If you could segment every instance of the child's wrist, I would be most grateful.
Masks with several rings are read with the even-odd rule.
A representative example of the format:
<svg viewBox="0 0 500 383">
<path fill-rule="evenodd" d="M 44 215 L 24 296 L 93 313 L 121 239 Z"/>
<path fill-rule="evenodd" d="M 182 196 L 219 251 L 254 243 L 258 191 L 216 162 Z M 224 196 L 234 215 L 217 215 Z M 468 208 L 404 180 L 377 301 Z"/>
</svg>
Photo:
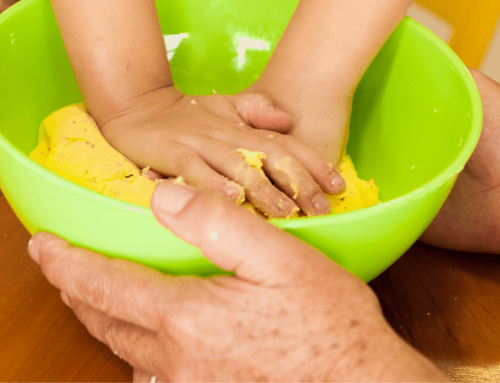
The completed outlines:
<svg viewBox="0 0 500 383">
<path fill-rule="evenodd" d="M 145 109 L 154 108 L 161 104 L 161 107 L 169 106 L 177 101 L 184 96 L 173 84 L 156 88 L 141 94 L 125 96 L 117 102 L 117 99 L 109 103 L 102 103 L 93 110 L 92 105 L 87 105 L 89 112 L 96 122 L 98 126 L 102 129 L 109 125 L 112 125 L 112 122 L 127 116 L 141 115 L 141 112 Z M 162 101 L 158 103 L 153 100 Z"/>
</svg>

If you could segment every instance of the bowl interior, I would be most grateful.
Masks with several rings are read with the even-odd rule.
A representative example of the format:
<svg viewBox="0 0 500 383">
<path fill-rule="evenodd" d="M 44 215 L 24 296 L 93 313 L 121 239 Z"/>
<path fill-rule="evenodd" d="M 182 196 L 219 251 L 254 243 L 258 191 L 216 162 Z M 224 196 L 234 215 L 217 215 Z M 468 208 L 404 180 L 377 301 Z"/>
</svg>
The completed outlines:
<svg viewBox="0 0 500 383">
<path fill-rule="evenodd" d="M 458 61 L 438 39 L 417 23 L 407 17 L 393 34 L 365 75 L 355 95 L 348 148 L 361 177 L 375 179 L 380 189 L 381 200 L 386 202 L 404 195 L 432 180 L 459 158 L 465 147 L 470 150 L 476 134 L 471 127 L 478 116 L 470 96 L 472 83 L 463 77 L 469 76 Z M 237 2 L 228 7 L 223 6 L 223 1 L 206 3 L 201 0 L 157 1 L 160 17 L 176 84 L 187 94 L 210 94 L 214 88 L 220 93 L 234 93 L 251 84 L 262 70 L 296 4 L 294 0 Z M 0 50 L 8 53 L 9 59 L 0 61 L 0 80 L 3 90 L 0 94 L 1 115 L 1 134 L 25 155 L 35 147 L 39 122 L 52 111 L 70 103 L 82 100 L 72 73 L 48 0 L 27 0 L 25 6 L 30 10 L 4 21 L 0 38 Z M 460 170 L 459 164 L 452 171 Z"/>
<path fill-rule="evenodd" d="M 348 151 L 361 177 L 376 180 L 383 203 L 369 208 L 334 216 L 274 221 L 277 225 L 290 229 L 321 227 L 330 236 L 334 234 L 326 229 L 341 224 L 356 238 L 357 224 L 366 218 L 392 211 L 427 195 L 452 180 L 465 164 L 478 140 L 482 118 L 479 95 L 465 67 L 450 49 L 434 35 L 415 21 L 407 18 L 396 29 L 365 74 L 354 96 Z M 137 210 L 150 219 L 151 229 L 155 223 L 149 211 L 84 189 L 48 172 L 30 160 L 27 155 L 36 145 L 39 125 L 43 118 L 58 108 L 81 100 L 50 5 L 50 0 L 24 0 L 0 15 L 0 150 L 7 151 L 16 163 L 51 182 L 35 192 L 48 196 L 58 188 L 70 190 L 63 198 L 77 200 L 76 194 L 86 197 L 75 202 L 83 215 L 95 202 L 110 207 L 106 214 L 107 225 L 120 224 Z M 209 1 L 201 0 L 158 0 L 157 5 L 175 82 L 182 91 L 191 94 L 234 93 L 251 84 L 262 71 L 296 5 L 298 0 Z M 406 227 L 398 233 L 406 239 L 397 250 L 399 256 L 422 231 L 422 223 L 413 230 L 410 216 L 405 223 L 403 216 L 398 224 Z M 48 228 L 33 219 L 37 206 L 33 205 L 18 214 L 30 231 Z M 11 202 L 23 181 L 11 177 L 8 184 L 0 185 Z M 0 184 L 5 177 L 13 165 L 0 161 Z M 395 232 L 388 232 L 380 253 L 391 246 Z M 90 242 L 75 229 L 74 241 L 83 244 Z M 27 203 L 19 197 L 13 205 Z M 436 197 L 436 204 L 445 199 L 444 195 Z M 339 245 L 340 240 L 324 248 Z M 387 267 L 394 258 L 382 265 Z"/>
</svg>

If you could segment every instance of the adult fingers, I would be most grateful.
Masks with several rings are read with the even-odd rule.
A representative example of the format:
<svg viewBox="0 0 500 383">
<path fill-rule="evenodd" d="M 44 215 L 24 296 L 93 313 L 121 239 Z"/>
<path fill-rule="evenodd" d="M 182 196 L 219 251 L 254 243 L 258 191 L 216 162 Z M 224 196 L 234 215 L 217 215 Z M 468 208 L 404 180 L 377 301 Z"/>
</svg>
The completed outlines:
<svg viewBox="0 0 500 383">
<path fill-rule="evenodd" d="M 320 270 L 332 267 L 333 263 L 314 249 L 262 219 L 217 196 L 208 194 L 194 188 L 167 183 L 160 183 L 156 189 L 151 202 L 152 210 L 159 223 L 184 240 L 200 248 L 203 254 L 211 261 L 225 270 L 234 272 L 237 277 L 257 283 L 268 284 L 282 284 L 300 276 L 305 268 L 313 268 L 319 264 Z"/>
<path fill-rule="evenodd" d="M 131 366 L 146 371 L 151 371 L 156 376 L 163 376 L 163 370 L 163 346 L 159 341 L 156 333 L 138 326 L 116 319 L 74 298 L 68 296 L 63 299 L 74 312 L 79 321 L 84 325 L 92 336 L 109 347 L 114 354 L 128 362 Z M 60 294 L 64 297 L 64 293 Z"/>
<path fill-rule="evenodd" d="M 50 233 L 39 232 L 34 235 L 28 247 L 29 253 L 33 260 L 39 264 L 43 273 L 52 284 L 69 295 L 113 317 L 133 324 L 152 331 L 157 331 L 162 325 L 162 302 L 180 300 L 191 290 L 187 286 L 190 282 L 189 278 L 180 279 L 170 278 L 156 271 L 128 261 L 116 259 L 110 259 L 104 256 L 82 248 L 74 247 L 64 240 Z"/>
<path fill-rule="evenodd" d="M 233 105 L 242 119 L 247 124 L 255 128 L 268 130 L 283 133 L 289 130 L 293 126 L 291 117 L 285 112 L 276 106 L 274 102 L 272 102 L 270 98 L 262 94 L 241 94 L 233 96 L 225 96 Z"/>
</svg>

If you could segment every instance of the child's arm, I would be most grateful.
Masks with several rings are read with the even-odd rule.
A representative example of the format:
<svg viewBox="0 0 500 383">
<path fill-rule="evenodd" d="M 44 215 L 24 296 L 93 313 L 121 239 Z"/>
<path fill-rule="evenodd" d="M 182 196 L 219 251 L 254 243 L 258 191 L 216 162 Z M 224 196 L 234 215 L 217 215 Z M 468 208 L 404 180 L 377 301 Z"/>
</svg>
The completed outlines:
<svg viewBox="0 0 500 383">
<path fill-rule="evenodd" d="M 366 69 L 390 34 L 404 16 L 413 0 L 301 0 L 286 30 L 278 44 L 265 70 L 260 78 L 250 89 L 267 94 L 284 110 L 292 116 L 294 123 L 291 134 L 308 144 L 332 162 L 337 163 L 345 147 L 353 93 Z"/>
<path fill-rule="evenodd" d="M 343 180 L 320 155 L 296 139 L 266 130 L 258 130 L 251 127 L 285 132 L 292 125 L 289 116 L 281 110 L 275 109 L 269 100 L 256 95 L 190 97 L 184 95 L 174 87 L 164 44 L 153 0 L 80 0 L 76 1 L 52 0 L 52 4 L 70 60 L 86 105 L 107 139 L 117 149 L 141 167 L 149 166 L 164 175 L 182 175 L 189 184 L 220 193 L 234 199 L 238 198 L 240 190 L 230 179 L 243 186 L 248 200 L 273 217 L 285 217 L 292 214 L 297 205 L 310 215 L 326 214 L 331 208 L 322 191 L 332 193 L 340 192 L 345 185 Z M 263 172 L 247 164 L 243 157 L 236 151 L 238 147 L 265 152 Z M 285 194 L 274 186 L 265 175 L 274 181 Z M 279 160 L 282 167 L 275 166 Z"/>
</svg>

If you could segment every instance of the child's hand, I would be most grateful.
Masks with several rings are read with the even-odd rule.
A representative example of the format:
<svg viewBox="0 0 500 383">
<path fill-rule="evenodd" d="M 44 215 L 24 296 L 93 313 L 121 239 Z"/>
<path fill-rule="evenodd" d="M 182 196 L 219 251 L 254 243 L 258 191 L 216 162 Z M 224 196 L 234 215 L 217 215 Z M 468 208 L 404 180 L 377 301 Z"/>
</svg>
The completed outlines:
<svg viewBox="0 0 500 383">
<path fill-rule="evenodd" d="M 291 122 L 283 112 L 259 106 L 270 102 L 255 95 L 186 97 L 174 88 L 161 29 L 153 0 L 138 0 L 76 1 L 51 0 L 54 11 L 72 67 L 86 105 L 107 139 L 114 147 L 140 166 L 148 166 L 164 175 L 182 175 L 189 184 L 217 192 L 237 200 L 240 194 L 235 181 L 244 187 L 248 200 L 272 217 L 287 217 L 296 209 L 294 201 L 309 215 L 327 214 L 331 208 L 323 192 L 333 193 L 340 192 L 345 184 L 327 160 L 335 163 L 340 159 L 350 111 L 350 98 L 364 71 L 389 34 L 404 15 L 412 0 L 354 1 L 301 1 L 258 83 L 267 95 L 294 119 L 292 133 L 296 138 L 279 134 L 291 127 Z M 266 153 L 262 171 L 249 165 L 236 149 L 241 148 Z M 276 189 L 268 177 L 286 194 Z"/>
<path fill-rule="evenodd" d="M 294 124 L 289 133 L 307 144 L 336 165 L 344 152 L 348 135 L 348 127 L 353 94 L 366 69 L 393 30 L 404 16 L 413 0 L 397 0 L 317 1 L 301 0 L 274 51 L 263 73 L 249 91 L 264 93 L 292 117 Z"/>
<path fill-rule="evenodd" d="M 348 93 L 333 86 L 326 86 L 320 83 L 315 86 L 309 82 L 309 87 L 297 88 L 297 83 L 284 82 L 278 85 L 263 76 L 244 92 L 258 92 L 266 95 L 290 114 L 294 125 L 286 132 L 303 142 L 316 151 L 325 159 L 337 166 L 345 152 L 348 136 L 348 131 L 354 86 Z"/>
<path fill-rule="evenodd" d="M 168 176 L 183 176 L 188 184 L 215 192 L 235 200 L 240 198 L 242 189 L 236 184 L 243 186 L 247 199 L 270 217 L 288 217 L 296 211 L 296 204 L 309 215 L 327 214 L 332 209 L 323 192 L 333 194 L 342 191 L 346 183 L 326 160 L 308 146 L 295 138 L 277 133 L 287 131 L 291 125 L 290 116 L 278 109 L 265 97 L 257 94 L 248 94 L 233 96 L 186 96 L 173 87 L 163 87 L 145 94 L 127 103 L 122 110 L 101 123 L 101 132 L 115 148 L 141 167 L 149 166 L 155 171 Z M 239 152 L 239 148 L 265 153 L 262 170 L 250 166 Z"/>
</svg>

